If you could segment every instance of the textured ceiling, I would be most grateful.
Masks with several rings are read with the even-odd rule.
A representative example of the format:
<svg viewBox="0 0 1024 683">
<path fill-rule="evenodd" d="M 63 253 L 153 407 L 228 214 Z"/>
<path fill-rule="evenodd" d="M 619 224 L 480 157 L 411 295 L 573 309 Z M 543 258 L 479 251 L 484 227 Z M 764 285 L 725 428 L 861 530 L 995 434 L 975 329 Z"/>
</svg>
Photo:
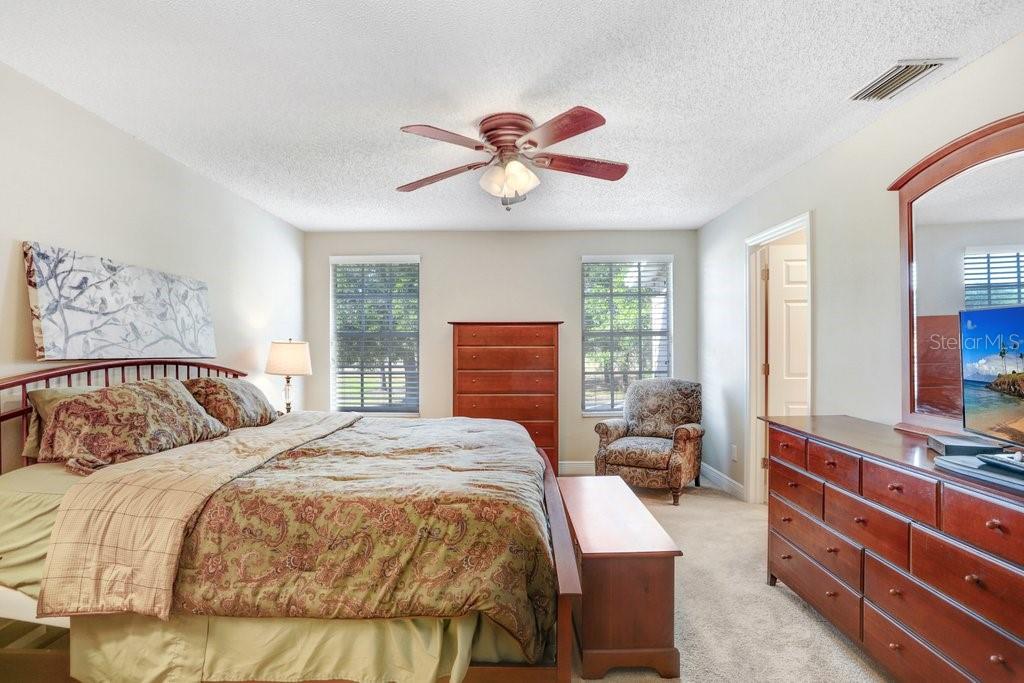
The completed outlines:
<svg viewBox="0 0 1024 683">
<path fill-rule="evenodd" d="M 1019 0 L 914 0 L 825 2 L 805 0 L 515 2 L 498 4 L 473 0 L 382 2 L 176 0 L 172 2 L 46 0 L 3 0 L 0 4 L 0 60 L 299 227 L 310 229 L 545 229 L 698 227 L 746 196 L 866 124 L 891 104 L 849 102 L 847 97 L 901 58 L 954 57 L 959 60 L 939 73 L 942 78 L 1024 29 L 1024 3 Z M 555 151 L 629 162 L 631 171 L 617 184 L 541 170 L 542 185 L 509 214 L 477 186 L 477 171 L 405 195 L 393 191 L 397 185 L 481 158 L 480 153 L 399 133 L 402 124 L 427 123 L 472 136 L 479 118 L 496 111 L 522 111 L 540 122 L 576 104 L 588 105 L 605 115 L 608 125 L 553 147 Z"/>
<path fill-rule="evenodd" d="M 999 158 L 971 169 L 944 182 L 914 202 L 913 213 L 915 224 L 921 226 L 957 223 L 976 223 L 996 221 L 1024 221 L 1024 152 Z"/>
</svg>

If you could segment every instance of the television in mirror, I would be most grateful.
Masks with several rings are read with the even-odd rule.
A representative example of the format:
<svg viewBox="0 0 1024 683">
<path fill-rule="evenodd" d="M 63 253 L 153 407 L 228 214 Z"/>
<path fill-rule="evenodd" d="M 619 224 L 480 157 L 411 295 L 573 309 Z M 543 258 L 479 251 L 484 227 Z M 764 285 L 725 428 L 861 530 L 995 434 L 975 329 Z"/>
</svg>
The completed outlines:
<svg viewBox="0 0 1024 683">
<path fill-rule="evenodd" d="M 963 426 L 966 431 L 1024 447 L 1024 305 L 966 310 L 960 313 L 960 338 L 963 396 Z"/>
</svg>

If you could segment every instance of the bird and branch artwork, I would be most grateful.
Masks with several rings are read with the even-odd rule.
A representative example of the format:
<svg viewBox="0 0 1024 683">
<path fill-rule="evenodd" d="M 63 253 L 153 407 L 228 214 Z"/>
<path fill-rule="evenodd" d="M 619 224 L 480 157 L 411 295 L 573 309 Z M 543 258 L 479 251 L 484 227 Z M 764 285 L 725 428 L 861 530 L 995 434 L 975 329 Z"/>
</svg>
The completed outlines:
<svg viewBox="0 0 1024 683">
<path fill-rule="evenodd" d="M 145 268 L 118 263 L 107 258 L 85 255 L 70 249 L 22 242 L 37 358 L 43 360 L 118 358 L 173 358 L 214 357 L 216 353 L 214 333 L 208 302 L 208 288 L 205 282 Z"/>
</svg>

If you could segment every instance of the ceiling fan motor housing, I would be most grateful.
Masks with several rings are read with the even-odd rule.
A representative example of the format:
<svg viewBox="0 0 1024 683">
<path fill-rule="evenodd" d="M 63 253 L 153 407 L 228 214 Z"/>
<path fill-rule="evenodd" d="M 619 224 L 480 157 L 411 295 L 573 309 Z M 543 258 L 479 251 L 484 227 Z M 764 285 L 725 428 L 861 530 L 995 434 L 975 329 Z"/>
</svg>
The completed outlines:
<svg viewBox="0 0 1024 683">
<path fill-rule="evenodd" d="M 517 113 L 496 113 L 483 118 L 479 126 L 480 137 L 496 149 L 496 154 L 501 162 L 505 162 L 517 156 L 519 152 L 515 142 L 521 137 L 536 128 L 532 117 Z"/>
</svg>

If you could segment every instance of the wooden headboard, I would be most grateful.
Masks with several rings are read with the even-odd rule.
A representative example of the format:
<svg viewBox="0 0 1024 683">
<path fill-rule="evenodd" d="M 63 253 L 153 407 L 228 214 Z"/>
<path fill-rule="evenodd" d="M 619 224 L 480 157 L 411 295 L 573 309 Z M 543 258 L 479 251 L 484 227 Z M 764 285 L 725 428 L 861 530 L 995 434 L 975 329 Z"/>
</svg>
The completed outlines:
<svg viewBox="0 0 1024 683">
<path fill-rule="evenodd" d="M 127 382 L 168 377 L 180 379 L 203 376 L 228 377 L 234 378 L 243 377 L 247 373 L 210 363 L 186 359 L 119 359 L 53 367 L 12 377 L 0 379 L 0 426 L 10 420 L 21 419 L 20 437 L 17 441 L 19 452 L 27 435 L 31 415 L 33 410 L 28 400 L 28 392 L 36 388 L 68 386 L 94 386 L 100 388 Z M 5 397 L 13 393 L 17 398 L 17 407 L 5 410 Z M 0 436 L 0 474 L 3 470 L 4 442 Z M 34 458 L 25 458 L 23 464 L 28 465 L 34 462 Z"/>
</svg>

